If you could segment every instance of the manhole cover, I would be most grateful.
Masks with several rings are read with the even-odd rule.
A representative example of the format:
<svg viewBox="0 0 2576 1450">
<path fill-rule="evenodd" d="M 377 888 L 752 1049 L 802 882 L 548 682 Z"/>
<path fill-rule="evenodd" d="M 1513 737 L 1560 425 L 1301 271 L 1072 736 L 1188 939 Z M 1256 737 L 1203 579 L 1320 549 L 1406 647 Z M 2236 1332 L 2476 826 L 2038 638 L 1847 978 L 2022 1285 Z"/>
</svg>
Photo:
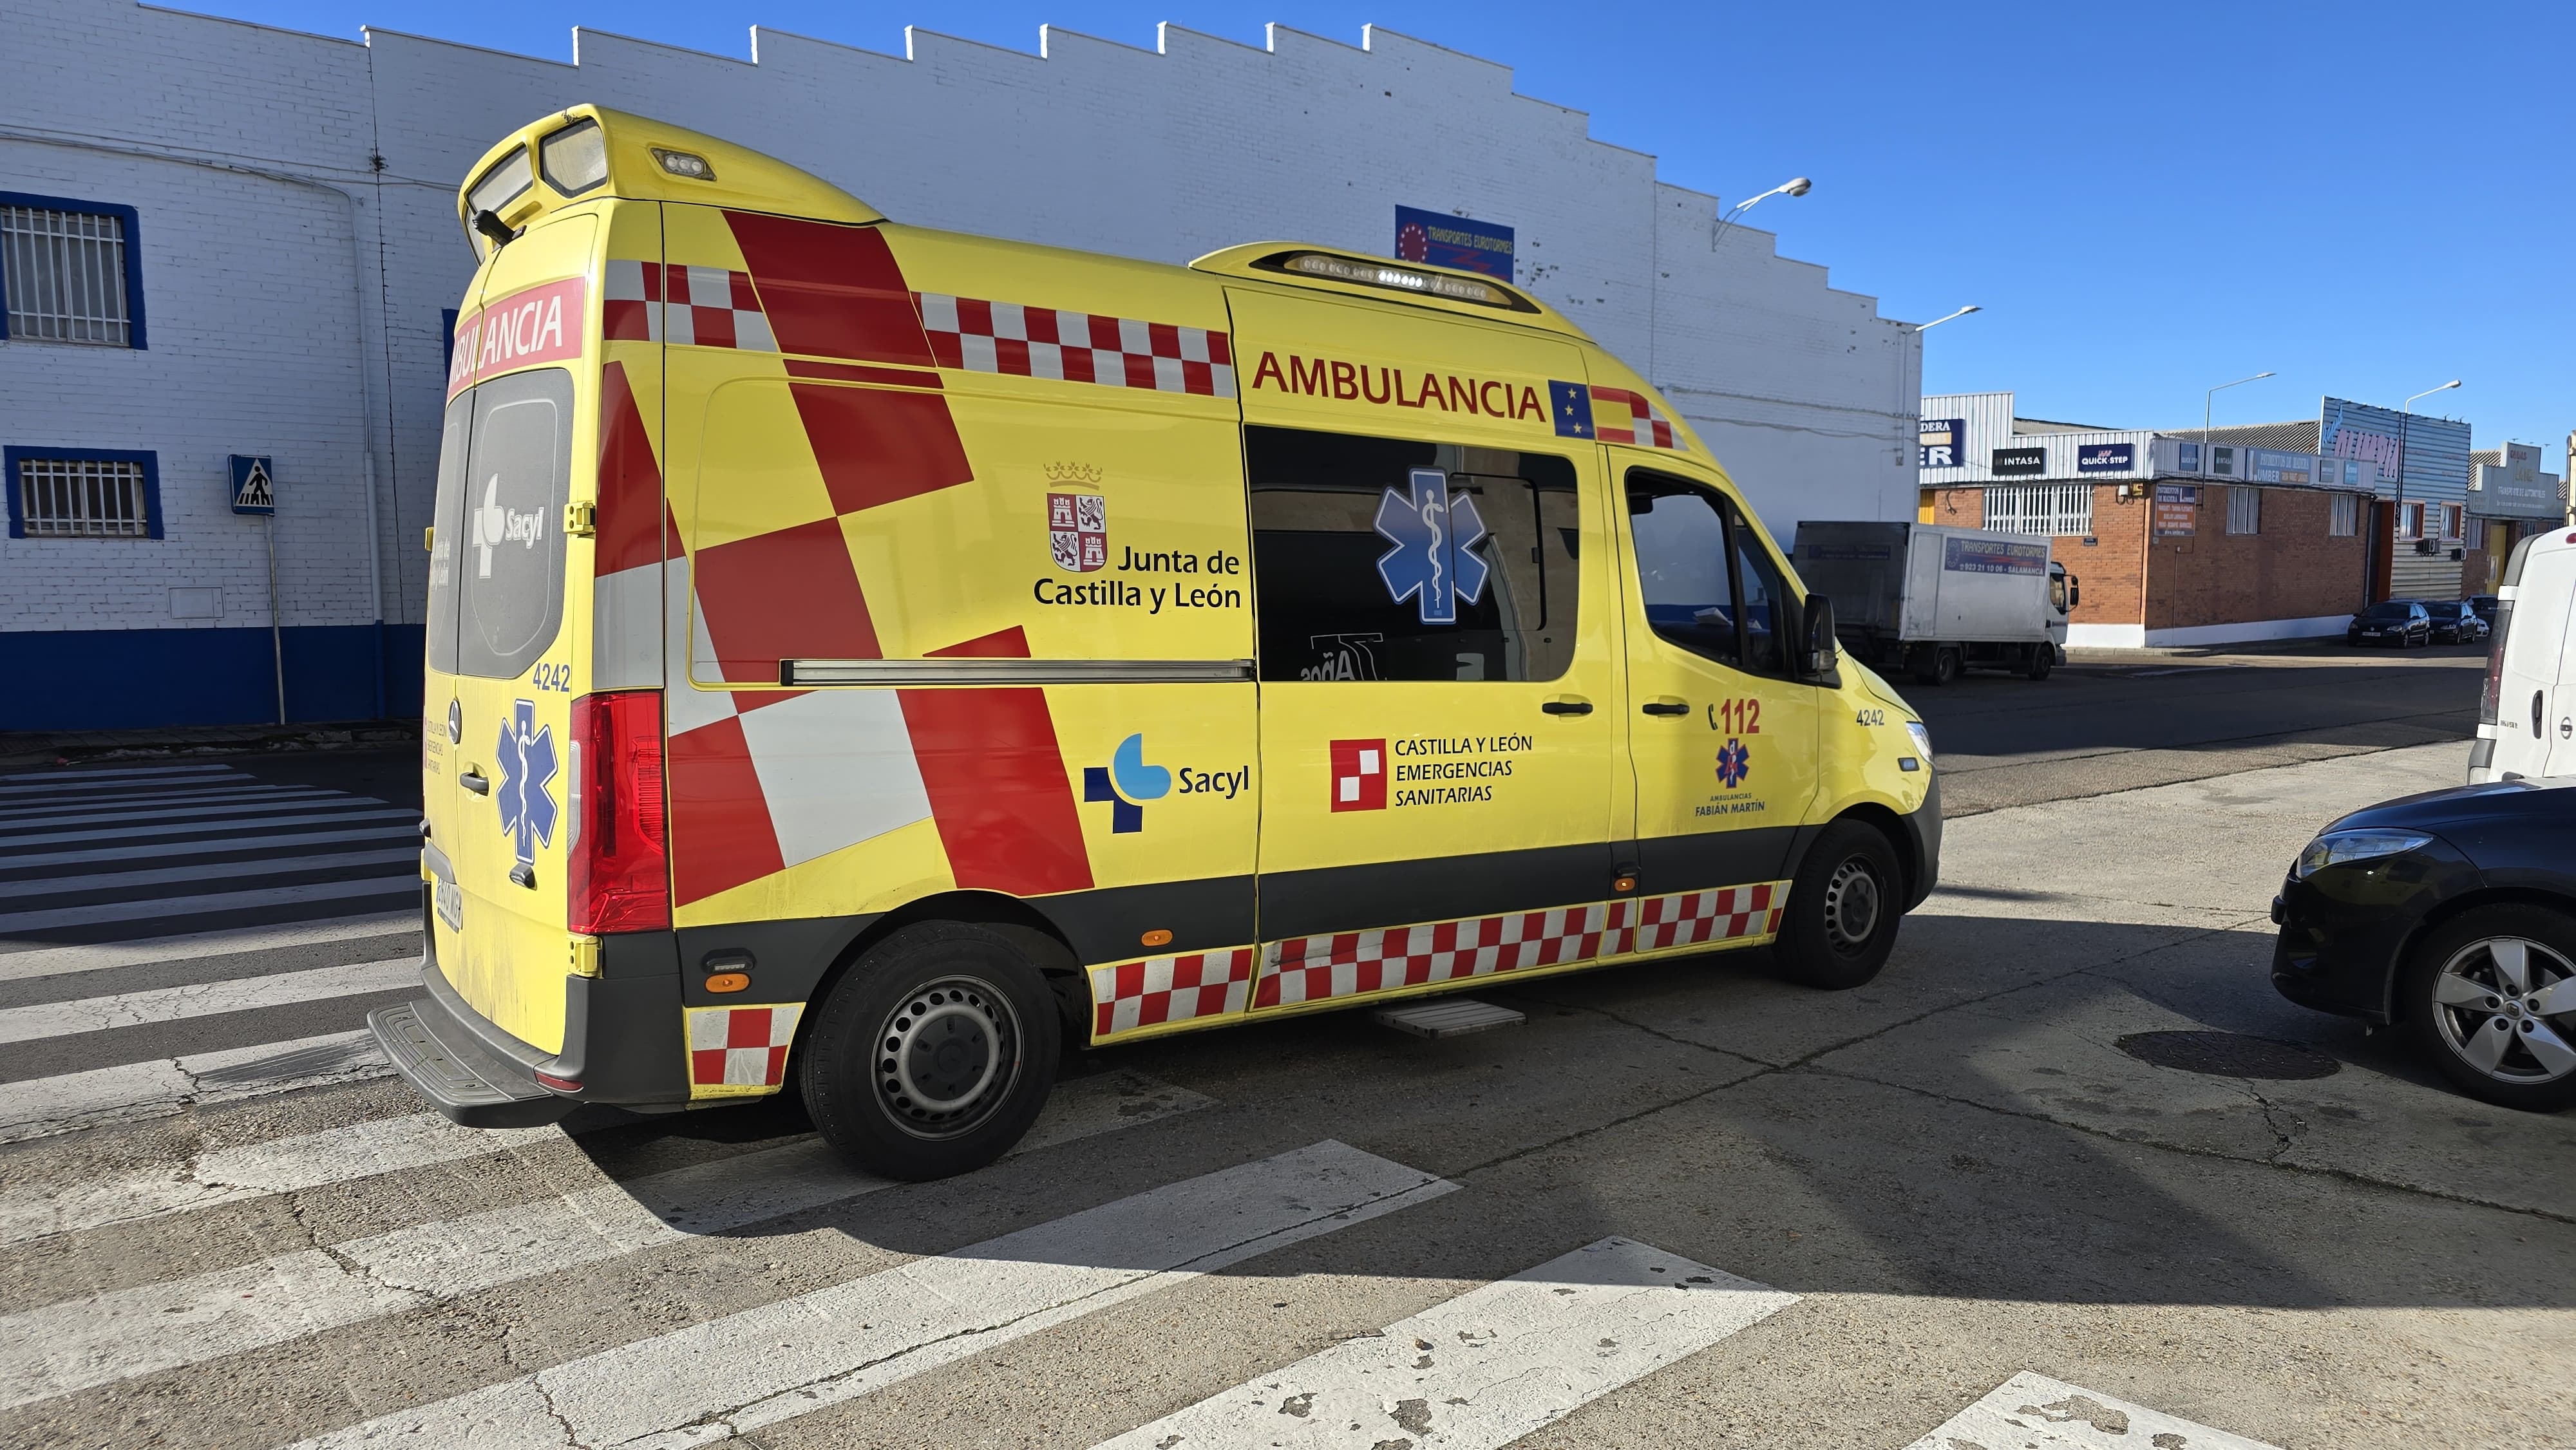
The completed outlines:
<svg viewBox="0 0 2576 1450">
<path fill-rule="evenodd" d="M 2341 1064 L 2329 1056 L 2309 1049 L 2250 1036 L 2216 1031 L 2166 1031 L 2131 1034 L 2117 1039 L 2115 1046 L 2133 1057 L 2153 1065 L 2208 1075 L 2260 1079 L 2315 1079 L 2337 1072 Z"/>
</svg>

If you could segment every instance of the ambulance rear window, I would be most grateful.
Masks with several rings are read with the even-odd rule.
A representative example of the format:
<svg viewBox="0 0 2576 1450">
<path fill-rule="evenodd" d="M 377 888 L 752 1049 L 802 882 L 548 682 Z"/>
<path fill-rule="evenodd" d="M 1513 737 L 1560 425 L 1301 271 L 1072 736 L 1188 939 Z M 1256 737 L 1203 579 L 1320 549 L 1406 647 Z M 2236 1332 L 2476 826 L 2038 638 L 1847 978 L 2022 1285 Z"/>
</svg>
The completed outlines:
<svg viewBox="0 0 2576 1450">
<path fill-rule="evenodd" d="M 551 647 L 561 624 L 566 553 L 560 527 L 569 494 L 573 384 L 563 369 L 541 369 L 485 382 L 450 404 L 439 474 L 432 553 L 428 652 L 432 668 L 485 678 L 517 678 Z"/>
<path fill-rule="evenodd" d="M 1572 462 L 1556 455 L 1254 426 L 1246 429 L 1262 680 L 1544 681 L 1561 677 L 1573 656 L 1580 524 Z"/>
</svg>

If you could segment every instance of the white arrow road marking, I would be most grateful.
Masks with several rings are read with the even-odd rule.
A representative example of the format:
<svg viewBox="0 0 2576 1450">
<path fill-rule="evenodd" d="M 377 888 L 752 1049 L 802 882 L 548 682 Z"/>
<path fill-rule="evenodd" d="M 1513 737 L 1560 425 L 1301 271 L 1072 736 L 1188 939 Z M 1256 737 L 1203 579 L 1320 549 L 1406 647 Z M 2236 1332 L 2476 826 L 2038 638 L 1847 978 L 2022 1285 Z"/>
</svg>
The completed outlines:
<svg viewBox="0 0 2576 1450">
<path fill-rule="evenodd" d="M 735 1228 L 895 1186 L 852 1170 L 818 1140 L 804 1135 L 782 1146 L 391 1232 L 221 1270 L 99 1294 L 0 1317 L 0 1409 L 271 1344 L 488 1288 L 616 1258 L 664 1243 Z M 1109 1074 L 1070 1082 L 1058 1091 L 1015 1155 L 1209 1106 L 1211 1099 L 1133 1074 Z M 483 1133 L 485 1152 L 511 1146 Z"/>
<path fill-rule="evenodd" d="M 322 1084 L 383 1075 L 392 1070 L 366 1029 L 296 1040 L 108 1067 L 0 1085 L 0 1144 L 76 1129 L 175 1113 L 190 1103 L 236 1100 Z"/>
<path fill-rule="evenodd" d="M 0 1044 L 395 990 L 421 984 L 421 961 L 416 955 L 401 958 L 209 982 L 0 1010 Z"/>
<path fill-rule="evenodd" d="M 2035 1373 L 2024 1371 L 1910 1446 L 1906 1450 L 1955 1450 L 1964 1445 L 1983 1450 L 2148 1450 L 2149 1446 L 2194 1450 L 2271 1450 L 2275 1447 L 2105 1396 Z"/>
<path fill-rule="evenodd" d="M 1594 1399 L 1729 1337 L 1795 1302 L 1798 1297 L 1633 1241 L 1607 1238 L 1280 1369 L 1103 1443 L 1101 1450 L 1209 1450 L 1254 1445 L 1302 1450 L 1364 1450 L 1394 1442 L 1463 1450 L 1495 1450 L 1554 1422 Z"/>
<path fill-rule="evenodd" d="M 407 1409 L 303 1443 L 312 1450 L 384 1445 L 671 1447 L 709 1443 L 869 1393 L 935 1368 L 1240 1262 L 1455 1190 L 1456 1184 L 1328 1140 L 1300 1150 L 1176 1183 L 952 1252 L 612 1349 L 428 1406 Z"/>
</svg>

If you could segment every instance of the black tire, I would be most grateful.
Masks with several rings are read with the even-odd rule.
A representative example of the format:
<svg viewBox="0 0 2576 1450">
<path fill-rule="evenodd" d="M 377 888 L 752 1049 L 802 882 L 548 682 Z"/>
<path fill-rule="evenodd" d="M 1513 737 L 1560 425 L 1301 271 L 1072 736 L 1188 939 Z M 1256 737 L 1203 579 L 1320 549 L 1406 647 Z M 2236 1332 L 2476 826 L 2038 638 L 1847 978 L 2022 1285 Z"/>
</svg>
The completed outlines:
<svg viewBox="0 0 2576 1450">
<path fill-rule="evenodd" d="M 820 1135 L 853 1166 L 879 1176 L 917 1182 L 951 1176 L 992 1163 L 1017 1142 L 1040 1112 L 1056 1079 L 1061 1041 L 1059 1009 L 1039 969 L 1005 933 L 977 925 L 942 922 L 908 926 L 872 948 L 841 978 L 824 1001 L 804 1045 L 799 1081 L 806 1107 Z"/>
<path fill-rule="evenodd" d="M 1955 681 L 1963 670 L 1959 651 L 1950 645 L 1920 647 L 1916 653 L 1917 666 L 1914 673 L 1917 682 L 1932 687 L 1943 686 Z"/>
<path fill-rule="evenodd" d="M 2055 662 L 2055 648 L 2053 644 L 2044 642 L 2033 647 L 2031 658 L 2024 671 L 2027 678 L 2034 681 L 2043 681 L 2048 678 Z"/>
<path fill-rule="evenodd" d="M 2554 1046 L 2535 1052 L 2531 1033 L 2549 1033 L 2549 1041 L 2576 1045 L 2576 1000 L 2565 1012 L 2534 1012 L 2527 1005 L 2555 981 L 2576 979 L 2576 918 L 2546 907 L 2509 903 L 2475 909 L 2429 933 L 2410 954 L 2400 979 L 2399 1007 L 2419 1050 L 2466 1094 L 2499 1106 L 2538 1113 L 2576 1106 L 2576 1060 L 2561 1054 L 2553 1067 Z M 2524 996 L 2482 990 L 2505 982 L 2494 947 L 2503 942 L 2522 942 Z M 2488 1034 L 2499 1034 L 2507 1044 L 2490 1068 L 2471 1058 L 2472 1045 L 2492 1045 Z M 2436 999 L 2449 977 L 2450 1004 Z"/>
<path fill-rule="evenodd" d="M 1878 974 L 1892 950 L 1904 908 L 1903 879 L 1894 848 L 1879 830 L 1846 818 L 1829 824 L 1810 847 L 1792 880 L 1774 953 L 1775 966 L 1783 978 L 1819 989 L 1844 990 L 1864 985 Z"/>
</svg>

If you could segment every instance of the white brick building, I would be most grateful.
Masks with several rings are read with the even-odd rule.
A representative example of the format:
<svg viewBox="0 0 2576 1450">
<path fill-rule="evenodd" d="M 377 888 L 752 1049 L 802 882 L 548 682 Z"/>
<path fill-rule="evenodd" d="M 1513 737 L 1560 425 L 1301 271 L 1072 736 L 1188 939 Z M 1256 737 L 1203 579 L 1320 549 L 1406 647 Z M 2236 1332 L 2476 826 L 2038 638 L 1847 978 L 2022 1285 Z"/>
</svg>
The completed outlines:
<svg viewBox="0 0 2576 1450">
<path fill-rule="evenodd" d="M 1241 241 L 1285 237 L 1386 253 L 1398 204 L 1514 227 L 1518 279 L 1644 371 L 1697 427 L 1784 538 L 1801 518 L 1911 517 L 1920 343 L 1865 296 L 1830 289 L 1823 268 L 1775 256 L 1770 233 L 1738 226 L 1713 247 L 1716 199 L 1656 182 L 1653 158 L 1590 140 L 1583 113 L 1514 94 L 1508 68 L 1376 29 L 1359 49 L 1274 26 L 1265 50 L 1165 26 L 1155 52 L 1048 29 L 1032 55 L 913 30 L 905 58 L 756 30 L 748 63 L 582 30 L 569 65 L 376 31 L 357 44 L 103 0 L 0 0 L 0 209 L 122 217 L 138 268 L 141 347 L 12 335 L 0 342 L 0 442 L 14 460 L 99 452 L 149 462 L 159 492 L 147 538 L 37 538 L 15 508 L 0 567 L 0 729 L 264 720 L 273 712 L 263 525 L 228 510 L 227 457 L 272 456 L 290 716 L 352 718 L 416 709 L 425 526 L 437 451 L 445 324 L 473 264 L 453 217 L 453 187 L 492 140 L 549 109 L 584 100 L 653 115 L 769 152 L 829 179 L 900 220 L 1176 262 Z"/>
</svg>

